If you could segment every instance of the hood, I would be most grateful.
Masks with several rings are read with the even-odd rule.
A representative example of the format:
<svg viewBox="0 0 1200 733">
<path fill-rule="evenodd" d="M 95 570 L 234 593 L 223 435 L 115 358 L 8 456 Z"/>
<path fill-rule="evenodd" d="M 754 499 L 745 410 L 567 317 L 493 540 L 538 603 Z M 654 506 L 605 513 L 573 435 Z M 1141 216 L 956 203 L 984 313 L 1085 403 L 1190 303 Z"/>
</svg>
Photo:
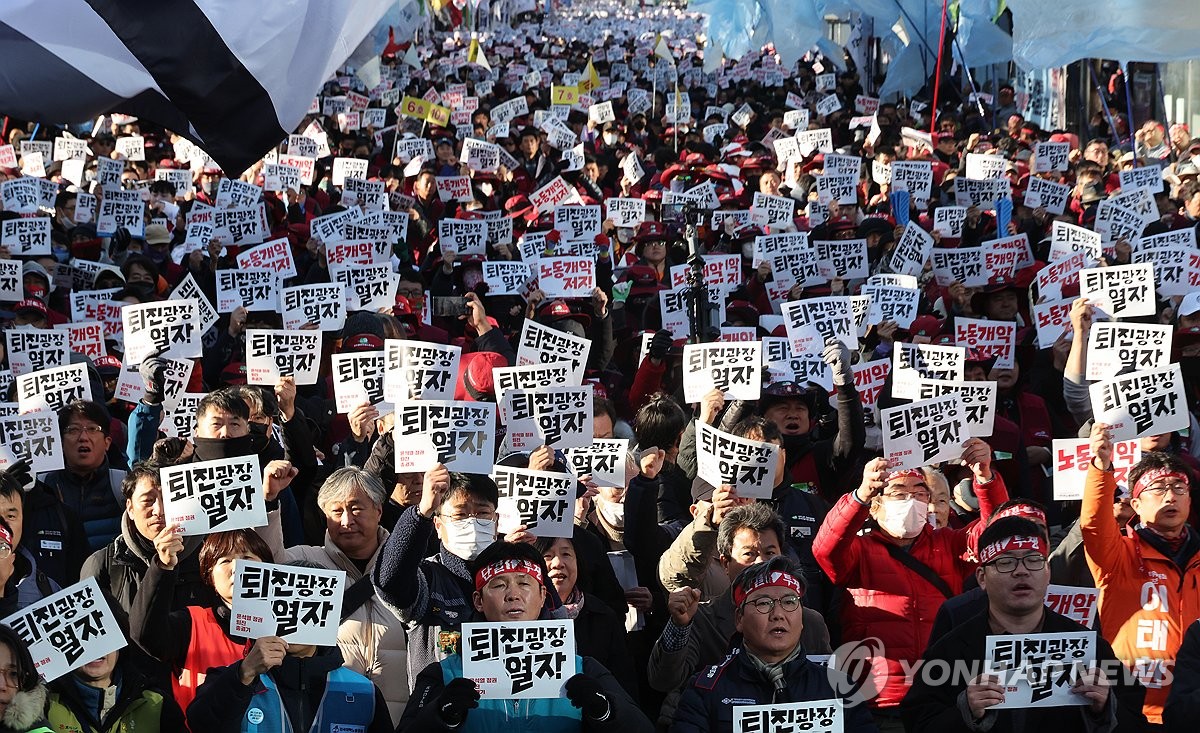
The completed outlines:
<svg viewBox="0 0 1200 733">
<path fill-rule="evenodd" d="M 135 556 L 148 566 L 152 563 L 156 556 L 152 541 L 145 539 L 137 530 L 132 520 L 126 512 L 122 515 L 121 530 L 121 538 L 129 552 Z M 188 535 L 183 538 L 184 544 L 184 550 L 179 556 L 180 561 L 197 552 L 204 540 L 205 535 Z"/>
</svg>

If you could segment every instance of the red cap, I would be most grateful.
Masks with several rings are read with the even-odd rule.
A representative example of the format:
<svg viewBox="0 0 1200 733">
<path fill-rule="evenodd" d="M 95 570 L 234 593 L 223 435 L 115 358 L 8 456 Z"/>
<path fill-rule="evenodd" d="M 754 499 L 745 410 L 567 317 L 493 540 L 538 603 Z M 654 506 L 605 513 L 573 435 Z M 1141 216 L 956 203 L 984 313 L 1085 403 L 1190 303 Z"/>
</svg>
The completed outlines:
<svg viewBox="0 0 1200 733">
<path fill-rule="evenodd" d="M 546 323 L 550 323 L 565 319 L 575 319 L 583 323 L 586 328 L 590 323 L 590 318 L 587 314 L 574 312 L 566 302 L 562 300 L 555 300 L 543 305 L 537 312 L 538 320 Z"/>
<path fill-rule="evenodd" d="M 110 355 L 106 355 L 96 358 L 93 362 L 98 371 L 115 370 L 119 372 L 122 367 L 122 362 L 118 359 Z"/>
<path fill-rule="evenodd" d="M 921 335 L 932 339 L 941 333 L 944 324 L 941 320 L 931 315 L 922 315 L 915 318 L 912 322 L 908 330 L 911 335 Z"/>
<path fill-rule="evenodd" d="M 396 317 L 414 317 L 418 315 L 414 311 L 411 303 L 406 296 L 398 295 L 393 308 L 393 315 Z"/>
<path fill-rule="evenodd" d="M 383 349 L 384 345 L 384 340 L 372 334 L 359 334 L 353 336 L 348 340 L 343 343 L 342 349 L 343 353 L 353 352 L 374 351 Z"/>
<path fill-rule="evenodd" d="M 661 240 L 666 239 L 667 235 L 666 229 L 661 222 L 655 221 L 645 221 L 640 224 L 634 239 L 637 243 L 653 240 Z"/>
<path fill-rule="evenodd" d="M 15 314 L 23 311 L 34 310 L 39 312 L 44 316 L 48 317 L 49 313 L 47 306 L 40 300 L 32 298 L 27 298 L 17 303 L 13 310 Z"/>
<path fill-rule="evenodd" d="M 495 390 L 492 370 L 496 367 L 506 367 L 510 365 L 502 354 L 488 351 L 462 353 L 454 400 L 465 401 L 491 401 L 495 399 Z"/>
</svg>

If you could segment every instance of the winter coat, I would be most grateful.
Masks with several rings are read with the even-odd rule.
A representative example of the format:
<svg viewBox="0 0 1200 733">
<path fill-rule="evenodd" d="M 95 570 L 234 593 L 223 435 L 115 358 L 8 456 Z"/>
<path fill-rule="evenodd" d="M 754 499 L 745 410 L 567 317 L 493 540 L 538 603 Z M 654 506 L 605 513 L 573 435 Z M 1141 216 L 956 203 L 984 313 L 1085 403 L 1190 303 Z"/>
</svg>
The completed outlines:
<svg viewBox="0 0 1200 733">
<path fill-rule="evenodd" d="M 154 544 L 140 535 L 127 513 L 122 520 L 121 534 L 103 548 L 92 554 L 84 564 L 81 577 L 96 577 L 99 586 L 128 613 L 132 607 L 135 596 L 149 565 L 155 560 Z M 184 550 L 180 555 L 176 571 L 175 598 L 171 610 L 180 610 L 189 605 L 209 605 L 217 600 L 213 591 L 201 578 L 198 561 L 198 550 L 203 541 L 203 536 L 184 537 Z"/>
</svg>

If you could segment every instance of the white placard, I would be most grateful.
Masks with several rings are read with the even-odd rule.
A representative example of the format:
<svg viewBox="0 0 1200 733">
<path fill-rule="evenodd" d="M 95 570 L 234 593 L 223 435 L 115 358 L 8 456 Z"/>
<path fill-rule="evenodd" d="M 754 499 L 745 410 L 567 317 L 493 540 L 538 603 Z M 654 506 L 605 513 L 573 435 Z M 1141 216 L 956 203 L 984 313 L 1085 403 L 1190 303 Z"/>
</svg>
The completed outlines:
<svg viewBox="0 0 1200 733">
<path fill-rule="evenodd" d="M 966 420 L 966 411 L 957 394 L 949 395 L 882 410 L 883 449 L 890 470 L 918 468 L 960 458 L 964 444 L 970 436 Z"/>
<path fill-rule="evenodd" d="M 1164 367 L 1170 363 L 1173 329 L 1168 325 L 1112 322 L 1103 321 L 1092 324 L 1089 334 L 1086 353 L 1086 380 L 1097 381 L 1112 378 L 1124 370 L 1139 371 Z"/>
<path fill-rule="evenodd" d="M 195 299 L 182 300 L 172 300 L 133 305 L 125 305 L 120 309 L 125 338 L 124 364 L 138 365 L 153 352 L 165 350 L 160 356 L 168 358 L 197 358 L 202 356 L 201 333 L 198 304 Z"/>
<path fill-rule="evenodd" d="M 804 702 L 782 703 L 763 705 L 734 705 L 733 710 L 734 718 L 732 732 L 737 733 L 791 733 L 796 730 L 808 733 L 844 733 L 845 719 L 843 703 L 839 698 Z"/>
<path fill-rule="evenodd" d="M 279 276 L 274 270 L 262 269 L 228 269 L 217 271 L 217 310 L 221 313 L 231 313 L 240 306 L 249 311 L 278 311 Z"/>
<path fill-rule="evenodd" d="M 571 537 L 574 530 L 574 506 L 577 480 L 572 474 L 539 471 L 497 465 L 492 475 L 498 489 L 499 501 L 497 508 L 499 534 L 505 535 L 521 527 L 538 537 Z"/>
<path fill-rule="evenodd" d="M 160 468 L 160 474 L 165 522 L 179 524 L 181 535 L 197 535 L 236 529 L 260 527 L 266 525 L 267 519 L 262 471 L 257 454 L 206 461 L 194 462 Z"/>
<path fill-rule="evenodd" d="M 1130 440 L 1148 435 L 1158 435 L 1188 428 L 1189 422 L 1186 395 L 1179 365 L 1175 363 L 1165 368 L 1143 371 L 1091 384 L 1089 388 L 1095 422 L 1108 424 L 1113 441 Z"/>
<path fill-rule="evenodd" d="M 383 402 L 384 356 L 383 351 L 368 351 L 336 354 L 331 355 L 331 364 L 335 404 L 338 413 L 348 414 L 361 404 L 377 405 Z"/>
<path fill-rule="evenodd" d="M 969 348 L 986 357 L 996 357 L 994 367 L 1008 369 L 1015 367 L 1016 343 L 1016 324 L 1012 322 L 956 317 L 955 322 L 955 342 L 957 346 Z"/>
<path fill-rule="evenodd" d="M 918 382 L 918 399 L 923 400 L 948 395 L 956 395 L 961 401 L 965 409 L 967 425 L 970 436 L 985 439 L 992 436 L 997 399 L 997 381 L 925 380 L 921 378 Z"/>
<path fill-rule="evenodd" d="M 69 363 L 69 354 L 68 333 L 61 331 L 23 327 L 14 327 L 5 331 L 6 352 L 10 370 L 14 376 L 21 376 L 48 369 L 65 366 Z"/>
<path fill-rule="evenodd" d="M 298 330 L 306 324 L 314 324 L 318 332 L 341 330 L 344 325 L 346 317 L 346 306 L 343 285 L 336 283 L 320 283 L 311 285 L 304 285 L 282 288 L 280 301 L 285 330 Z"/>
<path fill-rule="evenodd" d="M 569 362 L 572 366 L 572 372 L 576 385 L 581 383 L 586 368 L 592 340 L 578 337 L 542 324 L 532 319 L 525 319 L 517 346 L 517 366 Z"/>
<path fill-rule="evenodd" d="M 275 635 L 290 643 L 331 647 L 337 644 L 343 598 L 346 586 L 346 572 L 342 571 L 257 562 L 239 559 L 235 562 L 233 596 L 231 607 L 231 634 L 252 639 Z"/>
<path fill-rule="evenodd" d="M 45 411 L 0 417 L 0 467 L 4 467 L 23 458 L 29 458 L 31 474 L 37 474 L 64 468 L 62 441 L 57 415 L 51 412 Z"/>
<path fill-rule="evenodd" d="M 495 458 L 496 404 L 486 402 L 422 400 L 397 403 L 395 407 L 395 434 L 397 439 L 394 468 L 397 473 L 424 472 L 440 462 L 452 471 L 475 474 L 487 474 L 491 472 Z"/>
<path fill-rule="evenodd" d="M 77 583 L 35 602 L 0 622 L 14 630 L 27 644 L 37 672 L 45 681 L 49 682 L 127 645 L 117 620 L 100 589 L 95 577 L 90 576 Z"/>
<path fill-rule="evenodd" d="M 985 642 L 985 661 L 987 673 L 998 676 L 1005 689 L 1004 699 L 989 709 L 1022 709 L 1065 706 L 1082 706 L 1090 703 L 1086 697 L 1071 692 L 1072 687 L 1078 680 L 1080 671 L 1096 660 L 1096 631 L 1032 634 L 988 635 Z"/>
<path fill-rule="evenodd" d="M 714 389 L 720 389 L 728 400 L 737 399 L 753 401 L 760 398 L 762 379 L 762 358 L 761 343 L 729 344 L 719 343 L 685 344 L 683 352 L 684 378 L 684 398 L 687 403 L 700 403 L 706 393 Z"/>
<path fill-rule="evenodd" d="M 543 445 L 564 449 L 588 445 L 592 439 L 592 410 L 593 390 L 590 384 L 579 387 L 546 387 L 533 390 L 519 389 L 507 389 L 499 405 L 501 420 L 509 427 L 506 439 L 511 449 L 519 451 L 531 451 Z"/>
<path fill-rule="evenodd" d="M 1099 590 L 1095 588 L 1052 584 L 1048 585 L 1044 603 L 1049 609 L 1069 618 L 1085 627 L 1090 628 L 1094 626 L 1098 605 Z"/>
<path fill-rule="evenodd" d="M 93 397 L 86 363 L 76 363 L 16 376 L 17 395 L 20 412 L 24 414 L 41 410 L 49 410 L 55 412 L 77 400 L 91 401 Z"/>
<path fill-rule="evenodd" d="M 606 439 L 596 438 L 588 445 L 567 449 L 566 454 L 568 467 L 576 477 L 591 476 L 591 482 L 602 487 L 615 487 L 624 488 L 627 484 L 626 467 L 629 439 Z"/>
<path fill-rule="evenodd" d="M 1080 296 L 1088 299 L 1101 313 L 1110 318 L 1125 318 L 1154 315 L 1156 311 L 1153 264 L 1149 263 L 1083 269 L 1080 273 Z"/>
<path fill-rule="evenodd" d="M 714 488 L 731 484 L 741 498 L 770 499 L 777 480 L 776 471 L 779 467 L 780 447 L 776 445 L 735 436 L 724 432 L 701 421 L 696 422 L 696 440 L 698 476 Z"/>
<path fill-rule="evenodd" d="M 453 400 L 462 352 L 460 346 L 435 344 L 430 342 L 387 339 L 384 346 L 385 366 L 383 389 L 385 401 L 396 403 L 409 400 Z"/>
<path fill-rule="evenodd" d="M 1053 492 L 1054 500 L 1079 500 L 1083 497 L 1087 473 L 1092 459 L 1089 437 L 1080 439 L 1053 439 L 1052 446 Z M 1126 487 L 1128 471 L 1141 459 L 1141 450 L 1139 441 L 1135 440 L 1113 442 L 1111 459 L 1115 481 L 1119 487 Z"/>
<path fill-rule="evenodd" d="M 562 298 L 590 298 L 596 285 L 595 260 L 590 257 L 569 256 L 571 257 L 551 257 L 539 259 L 536 265 L 538 285 L 547 299 Z"/>
<path fill-rule="evenodd" d="M 293 377 L 296 385 L 310 385 L 318 383 L 321 349 L 321 333 L 312 330 L 296 331 L 265 329 L 248 329 L 246 333 L 246 368 L 247 384 L 273 386 L 284 376 Z"/>
<path fill-rule="evenodd" d="M 569 620 L 468 623 L 462 625 L 462 654 L 463 676 L 474 681 L 482 696 L 487 699 L 530 699 L 563 697 L 566 680 L 576 674 L 576 647 L 573 621 Z"/>
<path fill-rule="evenodd" d="M 297 271 L 290 241 L 286 238 L 281 238 L 241 251 L 237 256 L 238 267 L 242 269 L 266 269 L 275 271 L 282 279 L 297 277 Z"/>
</svg>

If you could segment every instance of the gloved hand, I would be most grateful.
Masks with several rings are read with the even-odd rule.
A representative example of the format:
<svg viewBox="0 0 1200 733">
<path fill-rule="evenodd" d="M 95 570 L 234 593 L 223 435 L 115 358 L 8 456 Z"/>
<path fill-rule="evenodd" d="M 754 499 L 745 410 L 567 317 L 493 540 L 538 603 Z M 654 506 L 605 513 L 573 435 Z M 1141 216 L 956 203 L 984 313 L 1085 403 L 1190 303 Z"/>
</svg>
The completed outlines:
<svg viewBox="0 0 1200 733">
<path fill-rule="evenodd" d="M 648 350 L 648 356 L 653 360 L 660 363 L 665 360 L 673 343 L 673 337 L 669 330 L 664 329 L 656 332 L 651 341 Z"/>
<path fill-rule="evenodd" d="M 449 726 L 457 726 L 464 721 L 470 709 L 477 708 L 480 695 L 471 679 L 455 678 L 446 685 L 443 691 L 433 703 L 442 721 Z"/>
<path fill-rule="evenodd" d="M 119 227 L 113 234 L 111 238 L 110 251 L 114 253 L 118 253 L 127 250 L 132 238 L 131 233 L 124 227 Z"/>
<path fill-rule="evenodd" d="M 23 492 L 33 485 L 33 477 L 31 473 L 31 462 L 26 455 L 0 470 L 0 483 L 5 484 L 13 490 L 19 490 Z"/>
<path fill-rule="evenodd" d="M 610 704 L 601 687 L 593 678 L 583 674 L 576 674 L 566 681 L 565 686 L 566 696 L 574 707 L 579 708 L 585 717 L 594 720 L 604 719 L 610 711 Z"/>
<path fill-rule="evenodd" d="M 168 360 L 160 358 L 165 349 L 159 349 L 147 356 L 139 365 L 139 373 L 145 385 L 145 392 L 142 401 L 148 405 L 154 406 L 162 404 L 165 398 L 165 387 L 166 373 L 169 366 Z"/>
<path fill-rule="evenodd" d="M 854 380 L 850 351 L 840 340 L 829 338 L 822 353 L 822 358 L 830 367 L 833 374 L 833 381 L 836 386 L 843 386 L 853 384 Z"/>
<path fill-rule="evenodd" d="M 732 432 L 734 426 L 746 416 L 749 411 L 750 403 L 744 400 L 733 400 L 727 404 L 725 411 L 718 423 L 718 429 L 727 432 Z"/>
</svg>

